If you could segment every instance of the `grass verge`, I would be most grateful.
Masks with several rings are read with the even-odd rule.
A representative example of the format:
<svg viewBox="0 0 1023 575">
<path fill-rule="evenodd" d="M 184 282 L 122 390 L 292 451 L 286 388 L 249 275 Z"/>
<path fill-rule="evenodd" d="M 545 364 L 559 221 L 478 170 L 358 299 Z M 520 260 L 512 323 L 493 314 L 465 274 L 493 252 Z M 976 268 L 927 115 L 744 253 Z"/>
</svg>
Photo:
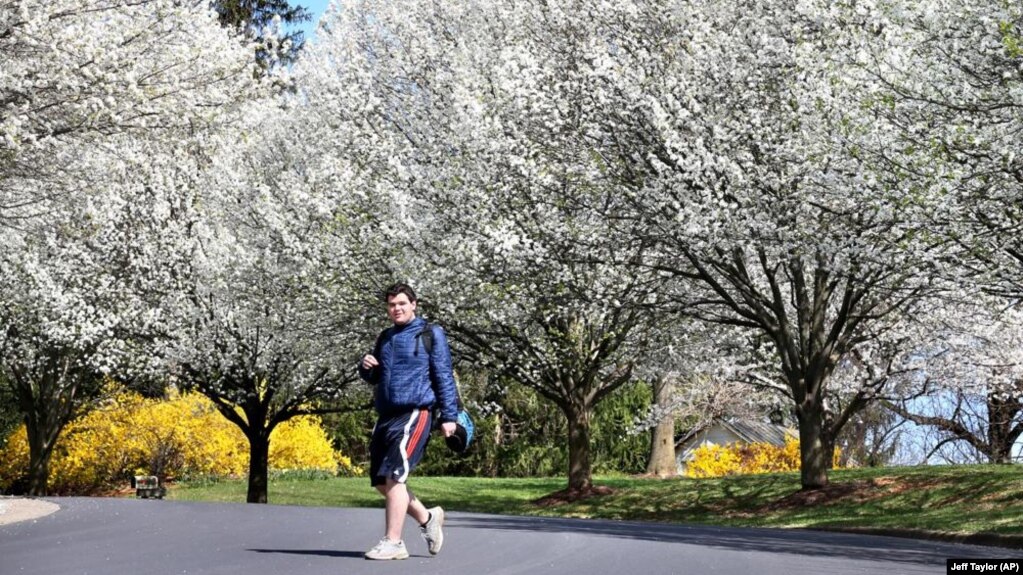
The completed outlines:
<svg viewBox="0 0 1023 575">
<path fill-rule="evenodd" d="M 416 478 L 409 484 L 418 496 L 431 505 L 443 505 L 446 509 L 500 514 L 592 518 L 752 527 L 872 530 L 943 535 L 951 538 L 982 535 L 995 535 L 1023 541 L 1023 466 L 970 465 L 835 470 L 828 488 L 801 492 L 798 473 L 770 474 L 710 479 L 659 479 L 624 477 L 597 477 L 594 483 L 612 488 L 613 493 L 576 502 L 542 506 L 533 502 L 565 486 L 563 478 L 503 479 L 439 477 Z M 296 479 L 284 477 L 270 480 L 269 499 L 273 504 L 352 507 L 382 507 L 382 500 L 363 478 Z M 246 484 L 242 479 L 177 485 L 170 490 L 170 499 L 233 502 L 245 501 Z"/>
</svg>

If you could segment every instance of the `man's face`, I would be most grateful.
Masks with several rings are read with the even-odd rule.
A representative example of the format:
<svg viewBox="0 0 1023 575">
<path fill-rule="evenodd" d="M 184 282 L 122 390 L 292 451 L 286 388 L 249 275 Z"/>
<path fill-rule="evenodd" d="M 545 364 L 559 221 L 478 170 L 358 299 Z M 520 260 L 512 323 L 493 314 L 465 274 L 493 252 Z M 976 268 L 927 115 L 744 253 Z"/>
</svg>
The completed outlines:
<svg viewBox="0 0 1023 575">
<path fill-rule="evenodd" d="M 409 322 L 415 317 L 416 303 L 409 300 L 407 294 L 399 294 L 397 295 L 388 297 L 387 303 L 388 307 L 388 315 L 395 325 L 403 325 Z"/>
</svg>

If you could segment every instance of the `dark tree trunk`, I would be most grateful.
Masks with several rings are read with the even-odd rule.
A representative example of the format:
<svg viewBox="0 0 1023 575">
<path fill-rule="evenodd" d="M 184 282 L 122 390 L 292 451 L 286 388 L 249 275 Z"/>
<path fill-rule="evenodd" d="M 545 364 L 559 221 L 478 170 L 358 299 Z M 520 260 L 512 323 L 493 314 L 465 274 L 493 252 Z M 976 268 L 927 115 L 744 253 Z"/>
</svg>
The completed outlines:
<svg viewBox="0 0 1023 575">
<path fill-rule="evenodd" d="M 677 466 L 674 447 L 674 435 L 675 431 L 674 418 L 670 415 L 665 415 L 653 430 L 651 437 L 651 450 L 646 472 L 651 475 L 655 475 L 663 478 L 677 476 Z M 661 378 L 653 383 L 654 399 L 655 406 L 665 407 L 669 405 L 673 391 L 673 385 L 666 379 Z"/>
<path fill-rule="evenodd" d="M 834 451 L 833 441 L 829 441 L 825 421 L 825 412 L 821 401 L 815 397 L 807 397 L 797 409 L 797 417 L 799 425 L 800 452 L 801 464 L 801 485 L 804 490 L 824 488 L 828 483 L 828 472 L 832 467 L 832 459 Z"/>
<path fill-rule="evenodd" d="M 568 487 L 569 491 L 585 492 L 591 490 L 592 486 L 590 451 L 590 439 L 591 407 L 584 405 L 570 405 L 565 411 L 567 418 L 567 424 L 569 440 L 569 468 Z"/>
<path fill-rule="evenodd" d="M 1012 447 L 1020 435 L 1016 421 L 1023 406 L 1017 397 L 1001 395 L 990 391 L 987 398 L 988 420 L 988 451 L 987 455 L 990 463 L 997 464 L 1012 464 Z"/>
<path fill-rule="evenodd" d="M 15 372 L 14 382 L 20 409 L 24 417 L 29 445 L 29 466 L 26 474 L 27 494 L 31 496 L 44 496 L 48 494 L 48 480 L 51 458 L 60 434 L 75 412 L 75 403 L 82 379 L 62 369 L 69 360 L 55 352 L 50 354 L 50 360 L 40 373 Z"/>
<path fill-rule="evenodd" d="M 54 443 L 46 437 L 46 430 L 29 429 L 29 444 L 30 448 L 29 465 L 27 476 L 27 492 L 28 496 L 40 497 L 48 494 L 48 482 L 50 463 L 53 451 Z"/>
<path fill-rule="evenodd" d="M 45 496 L 48 492 L 48 481 L 50 464 L 56 440 L 60 428 L 53 419 L 46 416 L 51 414 L 35 412 L 26 418 L 26 428 L 29 447 L 29 464 L 26 476 L 27 484 L 27 494 L 31 496 Z"/>
<path fill-rule="evenodd" d="M 253 430 L 248 436 L 250 451 L 247 503 L 268 503 L 268 470 L 269 432 L 261 429 Z"/>
</svg>

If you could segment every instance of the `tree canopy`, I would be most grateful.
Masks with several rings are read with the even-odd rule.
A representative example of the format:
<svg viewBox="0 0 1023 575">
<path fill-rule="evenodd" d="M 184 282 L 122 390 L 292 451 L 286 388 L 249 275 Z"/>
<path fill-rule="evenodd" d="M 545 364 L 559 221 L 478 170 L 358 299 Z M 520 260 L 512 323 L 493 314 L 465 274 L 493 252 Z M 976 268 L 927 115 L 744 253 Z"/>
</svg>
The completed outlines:
<svg viewBox="0 0 1023 575">
<path fill-rule="evenodd" d="M 0 4 L 0 315 L 0 381 L 20 393 L 22 415 L 36 418 L 35 489 L 45 490 L 45 457 L 63 426 L 105 378 L 160 377 L 203 392 L 248 435 L 253 449 L 249 500 L 265 502 L 265 446 L 273 427 L 293 415 L 330 410 L 337 399 L 368 393 L 351 385 L 354 364 L 380 328 L 379 288 L 396 280 L 411 281 L 424 298 L 422 309 L 450 330 L 456 351 L 495 379 L 529 386 L 563 412 L 569 439 L 569 488 L 584 493 L 591 486 L 589 422 L 596 405 L 631 381 L 680 383 L 648 419 L 726 397 L 791 416 L 799 425 L 803 487 L 824 486 L 838 437 L 876 400 L 922 421 L 904 400 L 938 387 L 977 409 L 979 423 L 957 437 L 1005 460 L 991 445 L 1015 442 L 1023 415 L 1018 367 L 1023 160 L 1019 159 L 1023 10 L 1013 3 L 936 0 L 836 3 L 825 0 L 703 1 L 367 0 L 331 4 L 315 45 L 277 29 L 308 16 L 288 1 L 25 0 Z"/>
</svg>

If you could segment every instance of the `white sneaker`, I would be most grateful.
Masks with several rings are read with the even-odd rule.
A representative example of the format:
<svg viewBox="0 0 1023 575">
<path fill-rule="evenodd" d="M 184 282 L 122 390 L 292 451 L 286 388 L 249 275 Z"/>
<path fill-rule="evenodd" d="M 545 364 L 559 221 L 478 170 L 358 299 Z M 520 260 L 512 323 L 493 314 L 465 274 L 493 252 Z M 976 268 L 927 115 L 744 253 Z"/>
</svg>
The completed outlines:
<svg viewBox="0 0 1023 575">
<path fill-rule="evenodd" d="M 398 560 L 410 557 L 402 540 L 394 541 L 384 538 L 374 547 L 364 554 L 366 559 L 375 560 Z"/>
<path fill-rule="evenodd" d="M 430 519 L 425 525 L 421 526 L 422 537 L 427 543 L 430 554 L 435 555 L 439 553 L 443 544 L 443 533 L 442 528 L 444 520 L 444 511 L 440 506 L 428 509 L 431 515 Z"/>
</svg>

